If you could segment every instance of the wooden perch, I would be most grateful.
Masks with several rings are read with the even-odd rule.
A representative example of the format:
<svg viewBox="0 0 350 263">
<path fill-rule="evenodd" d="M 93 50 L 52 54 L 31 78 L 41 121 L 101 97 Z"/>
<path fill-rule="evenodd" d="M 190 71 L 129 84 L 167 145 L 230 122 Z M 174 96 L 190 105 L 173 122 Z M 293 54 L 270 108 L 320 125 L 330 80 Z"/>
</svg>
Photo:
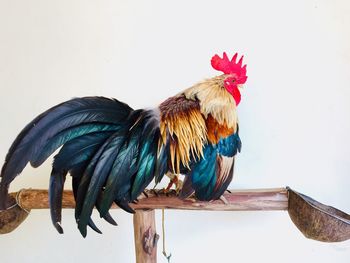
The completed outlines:
<svg viewBox="0 0 350 263">
<path fill-rule="evenodd" d="M 230 211 L 287 210 L 293 222 L 306 237 L 320 241 L 329 242 L 338 242 L 350 239 L 350 215 L 331 207 L 318 202 L 307 196 L 299 193 L 287 187 L 287 188 L 262 189 L 244 190 L 235 190 L 229 191 L 224 194 L 222 199 L 209 202 L 198 201 L 193 198 L 189 198 L 184 200 L 179 199 L 173 191 L 167 194 L 160 194 L 153 191 L 147 191 L 139 197 L 137 204 L 130 204 L 136 210 L 170 209 L 193 210 Z M 12 231 L 24 220 L 31 209 L 49 209 L 48 194 L 47 190 L 24 189 L 16 193 L 12 193 L 8 201 L 8 210 L 0 211 L 0 233 L 7 233 Z M 71 191 L 64 191 L 63 198 L 63 208 L 74 208 L 75 204 L 73 195 Z M 111 208 L 118 208 L 114 204 Z"/>
<path fill-rule="evenodd" d="M 203 202 L 190 198 L 183 200 L 179 199 L 173 191 L 167 194 L 159 194 L 159 191 L 147 191 L 139 197 L 139 202 L 130 205 L 136 210 L 134 217 L 134 228 L 136 261 L 138 263 L 156 263 L 157 242 L 159 237 L 156 232 L 155 225 L 155 216 L 154 209 L 171 209 L 194 210 L 229 211 L 276 210 L 288 210 L 288 193 L 286 188 L 279 188 L 275 189 L 237 190 L 227 191 L 222 199 L 210 202 Z M 11 209 L 0 212 L 0 233 L 7 233 L 12 231 L 21 224 L 31 209 L 45 209 L 49 208 L 48 195 L 48 190 L 24 189 L 16 193 L 11 194 L 12 205 Z M 64 191 L 62 204 L 63 208 L 75 208 L 75 203 L 72 191 Z M 114 204 L 112 208 L 118 208 Z"/>
<path fill-rule="evenodd" d="M 267 210 L 288 210 L 288 203 L 287 188 L 276 188 L 274 189 L 235 190 L 225 193 L 223 200 L 219 200 L 208 202 L 199 201 L 192 198 L 182 200 L 177 197 L 174 191 L 170 192 L 168 195 L 164 194 L 157 194 L 153 191 L 148 191 L 140 196 L 138 204 L 131 204 L 131 207 L 135 209 L 170 209 L 193 210 L 233 211 L 244 211 Z M 23 189 L 18 194 L 18 202 L 21 207 L 27 210 L 36 209 L 45 209 L 49 208 L 48 197 L 48 190 Z M 71 191 L 64 191 L 63 198 L 63 208 L 74 208 L 75 204 L 73 195 Z M 118 208 L 115 204 L 111 208 Z"/>
</svg>

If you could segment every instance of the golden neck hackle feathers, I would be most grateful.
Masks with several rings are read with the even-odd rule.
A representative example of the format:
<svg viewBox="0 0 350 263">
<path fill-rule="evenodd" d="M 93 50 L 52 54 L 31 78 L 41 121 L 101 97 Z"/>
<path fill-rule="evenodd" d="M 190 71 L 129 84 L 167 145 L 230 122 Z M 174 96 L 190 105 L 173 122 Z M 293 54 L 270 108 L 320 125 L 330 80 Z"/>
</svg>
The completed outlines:
<svg viewBox="0 0 350 263">
<path fill-rule="evenodd" d="M 222 85 L 226 75 L 221 75 L 197 84 L 186 90 L 182 93 L 168 99 L 159 106 L 161 114 L 160 128 L 161 136 L 161 140 L 159 143 L 159 149 L 169 141 L 170 145 L 170 153 L 172 169 L 175 174 L 180 173 L 180 164 L 189 169 L 190 158 L 197 159 L 203 156 L 203 146 L 207 143 L 208 139 L 212 142 L 210 132 L 208 133 L 206 120 L 211 119 L 215 119 L 218 124 L 226 127 L 235 132 L 237 122 L 236 107 L 235 101 Z"/>
<path fill-rule="evenodd" d="M 206 123 L 200 111 L 200 107 L 198 101 L 188 100 L 182 94 L 174 97 L 170 98 L 160 105 L 161 113 L 160 129 L 161 135 L 161 141 L 158 148 L 160 148 L 167 143 L 169 143 L 170 159 L 172 167 L 172 172 L 178 174 L 180 173 L 180 163 L 188 169 L 191 158 L 197 158 L 203 155 L 203 145 L 207 142 L 206 135 Z"/>
<path fill-rule="evenodd" d="M 230 128 L 236 129 L 237 123 L 237 117 L 236 104 L 233 97 L 228 92 L 224 87 L 224 79 L 228 76 L 224 75 L 222 75 L 203 81 L 184 91 L 184 95 L 185 95 L 187 99 L 191 99 L 193 100 L 197 98 L 199 100 L 201 113 L 207 118 L 209 114 L 213 116 L 216 121 L 221 125 L 226 125 Z"/>
</svg>

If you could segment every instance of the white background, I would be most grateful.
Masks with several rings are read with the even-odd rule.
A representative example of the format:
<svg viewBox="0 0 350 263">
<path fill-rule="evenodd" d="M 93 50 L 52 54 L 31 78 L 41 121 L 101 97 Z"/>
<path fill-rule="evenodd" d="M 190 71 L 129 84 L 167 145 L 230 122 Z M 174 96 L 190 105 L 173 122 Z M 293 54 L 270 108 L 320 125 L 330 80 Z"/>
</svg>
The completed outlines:
<svg viewBox="0 0 350 263">
<path fill-rule="evenodd" d="M 239 109 L 243 148 L 236 165 L 235 179 L 230 188 L 252 188 L 290 186 L 325 203 L 350 212 L 350 118 L 350 1 L 318 1 L 314 0 L 274 1 L 165 1 L 78 1 L 74 0 L 48 1 L 10 1 L 0 0 L 0 117 L 1 121 L 0 142 L 0 159 L 3 160 L 11 143 L 24 125 L 47 108 L 76 96 L 99 95 L 118 98 L 136 108 L 153 106 L 204 78 L 218 75 L 210 66 L 210 58 L 217 52 L 226 51 L 232 55 L 236 51 L 244 54 L 249 76 Z M 210 212 L 166 211 L 167 249 L 173 253 L 172 262 L 307 262 L 349 262 L 350 243 L 326 244 L 305 239 L 292 224 L 286 212 Z M 86 239 L 82 238 L 76 228 L 72 211 L 63 211 L 64 235 L 59 235 L 51 225 L 48 210 L 33 211 L 26 221 L 14 232 L 0 237 L 0 262 L 134 262 L 132 216 L 121 211 L 112 212 L 119 224 L 116 228 L 96 219 L 104 234 L 99 235 L 90 231 Z M 13 182 L 11 191 L 24 187 L 47 188 L 51 159 L 45 165 L 35 170 L 29 167 Z M 159 246 L 159 262 L 167 262 L 162 256 Z M 156 217 L 160 224 L 160 212 Z"/>
</svg>

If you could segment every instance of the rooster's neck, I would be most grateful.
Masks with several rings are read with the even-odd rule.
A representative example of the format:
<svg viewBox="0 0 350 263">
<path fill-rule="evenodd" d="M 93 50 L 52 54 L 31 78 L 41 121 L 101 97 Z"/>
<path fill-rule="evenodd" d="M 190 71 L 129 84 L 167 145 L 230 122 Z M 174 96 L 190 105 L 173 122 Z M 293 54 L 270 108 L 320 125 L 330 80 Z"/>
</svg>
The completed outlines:
<svg viewBox="0 0 350 263">
<path fill-rule="evenodd" d="M 202 113 L 207 119 L 210 114 L 220 125 L 225 125 L 230 128 L 235 128 L 237 123 L 237 119 L 236 104 L 231 94 L 225 89 L 224 84 L 224 80 L 226 77 L 226 75 L 222 75 L 205 80 L 185 90 L 183 93 L 187 99 L 198 100 L 200 104 L 200 109 Z"/>
</svg>

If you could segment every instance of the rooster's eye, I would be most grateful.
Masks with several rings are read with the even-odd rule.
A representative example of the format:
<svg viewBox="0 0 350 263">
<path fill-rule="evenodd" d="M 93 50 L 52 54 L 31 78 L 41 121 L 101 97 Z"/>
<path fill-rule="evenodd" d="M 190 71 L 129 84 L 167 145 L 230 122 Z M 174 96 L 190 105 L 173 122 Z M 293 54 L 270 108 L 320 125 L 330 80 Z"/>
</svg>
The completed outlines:
<svg viewBox="0 0 350 263">
<path fill-rule="evenodd" d="M 236 80 L 234 79 L 233 78 L 232 83 L 235 83 Z"/>
</svg>

